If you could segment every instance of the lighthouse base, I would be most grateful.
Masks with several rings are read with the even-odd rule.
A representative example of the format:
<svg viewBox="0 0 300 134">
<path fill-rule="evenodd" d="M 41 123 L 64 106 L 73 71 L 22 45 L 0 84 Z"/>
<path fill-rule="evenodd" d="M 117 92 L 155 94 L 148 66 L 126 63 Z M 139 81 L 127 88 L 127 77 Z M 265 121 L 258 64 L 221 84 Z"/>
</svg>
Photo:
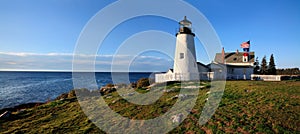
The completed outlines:
<svg viewBox="0 0 300 134">
<path fill-rule="evenodd" d="M 155 74 L 155 82 L 159 83 L 171 81 L 196 81 L 200 80 L 200 76 L 199 73 L 167 73 L 169 72 L 162 74 Z"/>
</svg>

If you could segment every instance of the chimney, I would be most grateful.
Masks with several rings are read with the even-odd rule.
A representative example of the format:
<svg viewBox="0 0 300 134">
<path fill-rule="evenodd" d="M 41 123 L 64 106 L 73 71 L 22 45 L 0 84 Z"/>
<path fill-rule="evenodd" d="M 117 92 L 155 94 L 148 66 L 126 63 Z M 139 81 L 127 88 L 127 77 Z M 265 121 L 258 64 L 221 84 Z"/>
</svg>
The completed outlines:
<svg viewBox="0 0 300 134">
<path fill-rule="evenodd" d="M 239 50 L 237 48 L 236 53 L 237 54 L 239 54 Z"/>
<path fill-rule="evenodd" d="M 222 51 L 222 62 L 224 65 L 225 61 L 225 51 L 223 46 Z"/>
</svg>

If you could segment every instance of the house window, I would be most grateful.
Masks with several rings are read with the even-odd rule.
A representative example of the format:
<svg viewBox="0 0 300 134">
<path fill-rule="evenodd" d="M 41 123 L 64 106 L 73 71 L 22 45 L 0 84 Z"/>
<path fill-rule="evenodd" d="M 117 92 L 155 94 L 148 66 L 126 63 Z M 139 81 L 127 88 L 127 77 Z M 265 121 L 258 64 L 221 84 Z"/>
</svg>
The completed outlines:
<svg viewBox="0 0 300 134">
<path fill-rule="evenodd" d="M 180 59 L 184 59 L 184 53 L 180 53 Z"/>
</svg>

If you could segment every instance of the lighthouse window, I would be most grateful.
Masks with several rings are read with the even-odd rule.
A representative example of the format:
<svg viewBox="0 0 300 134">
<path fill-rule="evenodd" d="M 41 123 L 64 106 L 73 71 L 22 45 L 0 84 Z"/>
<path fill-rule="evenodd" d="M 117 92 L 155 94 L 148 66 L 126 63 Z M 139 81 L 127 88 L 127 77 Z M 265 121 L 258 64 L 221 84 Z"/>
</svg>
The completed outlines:
<svg viewBox="0 0 300 134">
<path fill-rule="evenodd" d="M 180 53 L 180 59 L 184 59 L 184 53 Z"/>
<path fill-rule="evenodd" d="M 248 61 L 247 57 L 244 57 L 243 60 L 243 62 L 248 62 Z"/>
</svg>

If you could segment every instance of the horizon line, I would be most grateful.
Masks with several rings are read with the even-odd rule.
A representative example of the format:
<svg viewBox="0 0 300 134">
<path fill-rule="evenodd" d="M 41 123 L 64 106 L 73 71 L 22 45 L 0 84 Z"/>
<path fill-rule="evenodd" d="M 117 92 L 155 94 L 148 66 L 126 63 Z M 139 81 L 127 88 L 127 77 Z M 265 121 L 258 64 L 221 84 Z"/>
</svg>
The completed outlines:
<svg viewBox="0 0 300 134">
<path fill-rule="evenodd" d="M 84 72 L 90 73 L 95 72 L 95 73 L 99 72 L 108 73 L 106 72 L 115 73 L 125 73 L 127 72 L 132 73 L 130 72 L 136 73 L 134 72 L 139 73 L 152 73 L 167 72 L 165 71 L 114 71 L 114 72 L 102 70 L 103 71 L 99 70 L 92 71 L 84 70 L 77 71 L 69 70 L 29 70 L 13 69 L 0 69 L 0 72 L 67 72 L 74 73 L 72 72 L 81 73 L 86 73 Z"/>
</svg>

